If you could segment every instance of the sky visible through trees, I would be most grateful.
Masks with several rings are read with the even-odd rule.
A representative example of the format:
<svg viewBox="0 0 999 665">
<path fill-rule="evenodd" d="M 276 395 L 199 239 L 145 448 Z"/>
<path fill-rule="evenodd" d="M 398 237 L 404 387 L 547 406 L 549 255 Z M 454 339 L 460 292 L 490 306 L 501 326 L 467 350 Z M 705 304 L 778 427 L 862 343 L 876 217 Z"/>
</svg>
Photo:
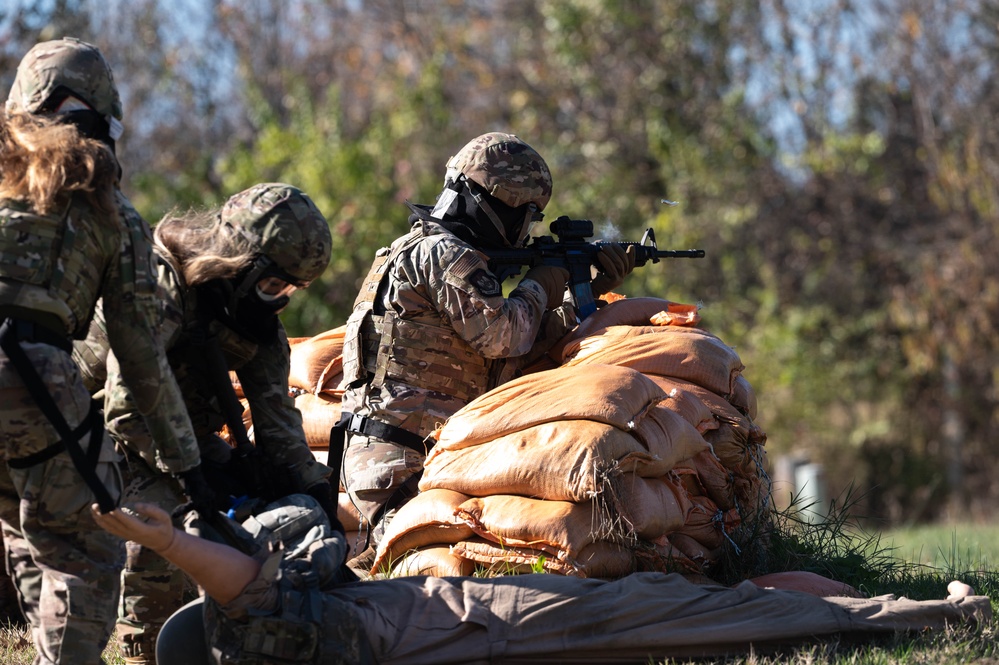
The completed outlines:
<svg viewBox="0 0 999 665">
<path fill-rule="evenodd" d="M 261 181 L 290 181 L 314 197 L 340 241 L 328 271 L 284 316 L 291 334 L 312 335 L 344 323 L 373 251 L 406 230 L 405 200 L 432 203 L 440 188 L 445 160 L 470 137 L 489 130 L 514 131 L 545 154 L 556 178 L 550 213 L 593 219 L 602 234 L 635 240 L 651 225 L 662 247 L 707 249 L 704 261 L 661 264 L 630 275 L 622 291 L 703 304 L 703 325 L 739 350 L 756 391 L 771 456 L 794 452 L 825 463 L 832 493 L 857 487 L 865 513 L 888 521 L 985 516 L 997 499 L 994 431 L 999 423 L 999 277 L 995 270 L 999 137 L 992 121 L 999 109 L 994 72 L 999 52 L 999 7 L 991 0 L 814 0 L 611 1 L 231 0 L 160 2 L 156 0 L 9 0 L 0 7 L 0 83 L 7 90 L 21 55 L 37 41 L 71 34 L 96 43 L 107 53 L 124 94 L 126 134 L 120 145 L 127 194 L 152 223 L 173 207 L 219 205 L 229 194 Z"/>
</svg>

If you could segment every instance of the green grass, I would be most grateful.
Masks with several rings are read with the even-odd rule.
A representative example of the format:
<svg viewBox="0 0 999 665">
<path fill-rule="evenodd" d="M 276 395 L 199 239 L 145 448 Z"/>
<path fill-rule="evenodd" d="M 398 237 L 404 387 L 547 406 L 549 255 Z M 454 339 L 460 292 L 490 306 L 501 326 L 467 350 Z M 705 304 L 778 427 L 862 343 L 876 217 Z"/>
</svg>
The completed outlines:
<svg viewBox="0 0 999 665">
<path fill-rule="evenodd" d="M 849 513 L 855 502 L 848 494 L 839 506 L 833 505 L 826 520 L 816 523 L 800 519 L 802 507 L 793 505 L 775 516 L 769 534 L 742 534 L 748 544 L 737 554 L 730 552 L 715 575 L 721 581 L 730 583 L 758 575 L 789 570 L 808 570 L 852 585 L 868 596 L 892 594 L 918 600 L 946 598 L 946 585 L 955 578 L 970 585 L 977 595 L 989 596 L 995 617 L 988 625 L 959 626 L 946 631 L 916 635 L 900 634 L 860 644 L 847 644 L 835 638 L 801 646 L 774 654 L 753 653 L 743 656 L 718 659 L 709 662 L 754 665 L 818 665 L 900 665 L 904 664 L 943 665 L 973 663 L 999 665 L 999 547 L 999 524 L 954 524 L 903 528 L 879 531 L 865 527 Z M 666 660 L 669 665 L 698 661 Z"/>
<path fill-rule="evenodd" d="M 885 531 L 882 535 L 882 540 L 886 546 L 892 548 L 895 556 L 912 563 L 939 568 L 981 568 L 987 570 L 999 570 L 999 522 L 991 524 L 958 523 L 904 527 Z"/>
<path fill-rule="evenodd" d="M 35 653 L 35 649 L 31 639 L 30 630 L 24 627 L 16 626 L 0 627 L 0 662 L 4 665 L 31 665 Z M 103 654 L 104 662 L 108 665 L 124 665 L 124 661 L 113 636 Z"/>
</svg>

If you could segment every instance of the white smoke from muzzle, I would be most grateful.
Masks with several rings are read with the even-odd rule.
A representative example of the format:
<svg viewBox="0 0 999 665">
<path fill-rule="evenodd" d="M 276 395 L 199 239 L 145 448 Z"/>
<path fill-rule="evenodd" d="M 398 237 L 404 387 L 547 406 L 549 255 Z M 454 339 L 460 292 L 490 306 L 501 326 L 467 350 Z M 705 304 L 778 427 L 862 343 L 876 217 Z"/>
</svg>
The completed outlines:
<svg viewBox="0 0 999 665">
<path fill-rule="evenodd" d="M 595 239 L 610 242 L 617 242 L 621 241 L 623 235 L 621 231 L 613 221 L 606 219 L 595 231 Z"/>
</svg>

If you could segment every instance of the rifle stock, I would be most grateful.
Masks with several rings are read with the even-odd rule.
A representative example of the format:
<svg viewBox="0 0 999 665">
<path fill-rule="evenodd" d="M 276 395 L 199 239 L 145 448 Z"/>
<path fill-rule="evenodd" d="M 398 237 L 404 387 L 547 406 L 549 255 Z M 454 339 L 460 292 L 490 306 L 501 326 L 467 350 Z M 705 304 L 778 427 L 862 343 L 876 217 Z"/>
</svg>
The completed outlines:
<svg viewBox="0 0 999 665">
<path fill-rule="evenodd" d="M 636 268 L 668 258 L 704 258 L 705 251 L 699 249 L 677 250 L 659 250 L 652 227 L 646 230 L 640 242 L 587 242 L 593 236 L 593 223 L 589 220 L 574 220 L 562 215 L 550 224 L 549 229 L 558 239 L 548 236 L 537 236 L 523 248 L 495 250 L 488 251 L 490 269 L 502 280 L 519 272 L 523 266 L 549 265 L 566 269 L 570 273 L 569 286 L 571 299 L 581 320 L 593 313 L 597 309 L 590 284 L 592 267 L 600 267 L 597 257 L 603 246 L 615 244 L 626 250 L 630 247 L 635 247 Z"/>
</svg>

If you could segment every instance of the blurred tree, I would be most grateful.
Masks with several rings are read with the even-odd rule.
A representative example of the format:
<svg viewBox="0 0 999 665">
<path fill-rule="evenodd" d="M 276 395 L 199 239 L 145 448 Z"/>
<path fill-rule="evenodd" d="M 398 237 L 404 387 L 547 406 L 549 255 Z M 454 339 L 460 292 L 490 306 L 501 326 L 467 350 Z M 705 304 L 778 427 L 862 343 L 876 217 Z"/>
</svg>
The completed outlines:
<svg viewBox="0 0 999 665">
<path fill-rule="evenodd" d="M 994 63 L 999 62 L 999 10 L 991 0 L 819 0 L 805 4 L 779 0 L 680 0 L 673 2 L 590 0 L 445 0 L 429 3 L 418 0 L 177 0 L 56 0 L 49 3 L 9 3 L 0 9 L 0 82 L 8 88 L 17 61 L 36 40 L 71 34 L 99 44 L 111 61 L 124 96 L 126 134 L 120 146 L 127 192 L 151 221 L 173 206 L 212 205 L 256 181 L 283 180 L 304 188 L 328 216 L 337 243 L 329 273 L 283 315 L 293 335 L 310 335 L 343 323 L 374 251 L 406 230 L 405 200 L 431 203 L 440 189 L 445 160 L 469 138 L 490 129 L 516 132 L 548 158 L 556 183 L 548 219 L 561 214 L 592 219 L 604 239 L 636 239 L 652 225 L 662 246 L 706 248 L 706 260 L 652 265 L 628 277 L 621 292 L 703 302 L 705 325 L 738 349 L 761 400 L 760 418 L 773 452 L 804 451 L 828 465 L 834 489 L 855 483 L 869 490 L 866 507 L 872 515 L 911 519 L 987 510 L 999 497 L 989 436 L 998 424 L 999 277 L 996 273 L 999 137 L 992 121 L 999 109 Z"/>
</svg>

